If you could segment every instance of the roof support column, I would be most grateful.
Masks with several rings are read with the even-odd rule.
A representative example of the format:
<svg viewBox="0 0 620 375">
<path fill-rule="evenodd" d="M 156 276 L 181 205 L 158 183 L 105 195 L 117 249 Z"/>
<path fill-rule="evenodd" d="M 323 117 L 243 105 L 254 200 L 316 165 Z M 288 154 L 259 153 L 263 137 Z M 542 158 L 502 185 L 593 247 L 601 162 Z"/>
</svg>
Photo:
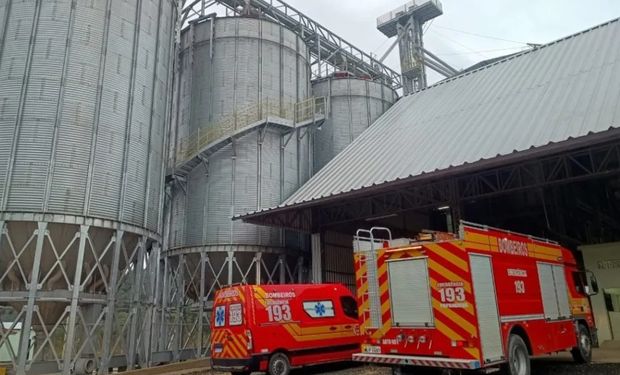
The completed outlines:
<svg viewBox="0 0 620 375">
<path fill-rule="evenodd" d="M 448 222 L 448 231 L 453 233 L 457 233 L 460 226 L 460 222 L 462 218 L 462 202 L 460 196 L 457 179 L 450 182 L 450 208 L 449 213 L 447 218 Z"/>
<path fill-rule="evenodd" d="M 317 284 L 322 282 L 322 264 L 321 233 L 312 233 L 311 236 L 311 248 L 312 264 L 311 275 L 312 275 L 311 282 Z"/>
</svg>

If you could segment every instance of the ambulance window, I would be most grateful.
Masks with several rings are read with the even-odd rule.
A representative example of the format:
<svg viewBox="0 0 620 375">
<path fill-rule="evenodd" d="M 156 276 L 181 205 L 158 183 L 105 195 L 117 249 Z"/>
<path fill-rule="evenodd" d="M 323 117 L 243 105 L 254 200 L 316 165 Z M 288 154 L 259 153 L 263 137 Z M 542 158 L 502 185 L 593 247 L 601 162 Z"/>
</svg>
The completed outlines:
<svg viewBox="0 0 620 375">
<path fill-rule="evenodd" d="M 351 297 L 349 296 L 343 296 L 345 297 L 341 297 L 341 304 L 345 315 L 351 318 L 356 319 L 358 318 L 358 313 L 357 304 L 355 300 Z"/>
<path fill-rule="evenodd" d="M 323 300 L 321 301 L 311 301 L 303 302 L 303 307 L 306 313 L 312 318 L 325 318 L 334 317 L 334 308 L 332 300 Z"/>
</svg>

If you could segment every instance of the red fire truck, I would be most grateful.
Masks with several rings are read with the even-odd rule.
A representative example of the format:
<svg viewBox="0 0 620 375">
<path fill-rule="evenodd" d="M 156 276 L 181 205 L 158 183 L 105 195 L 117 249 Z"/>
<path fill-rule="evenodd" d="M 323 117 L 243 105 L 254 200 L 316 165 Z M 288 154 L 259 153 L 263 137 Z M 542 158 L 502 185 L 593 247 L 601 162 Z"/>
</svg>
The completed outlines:
<svg viewBox="0 0 620 375">
<path fill-rule="evenodd" d="M 347 288 L 338 284 L 317 284 L 315 285 L 245 285 L 228 287 L 220 290 L 216 293 L 211 324 L 211 350 L 212 366 L 215 370 L 228 371 L 235 373 L 249 373 L 255 371 L 266 371 L 272 375 L 288 375 L 292 366 L 296 367 L 340 361 L 351 361 L 352 355 L 360 350 L 361 339 L 356 300 Z"/>
<path fill-rule="evenodd" d="M 447 369 L 488 371 L 502 367 L 511 375 L 530 375 L 530 356 L 569 350 L 577 362 L 590 362 L 592 346 L 596 344 L 596 332 L 588 295 L 597 292 L 596 281 L 592 275 L 588 283 L 586 272 L 580 271 L 572 253 L 555 242 L 544 239 L 462 221 L 458 235 L 434 232 L 421 233 L 416 239 L 392 239 L 390 231 L 384 227 L 358 231 L 354 241 L 356 280 L 362 333 L 367 335 L 360 352 L 353 355 L 355 361 L 391 365 L 397 372 L 409 366 L 437 367 Z M 378 235 L 388 238 L 379 240 Z"/>
</svg>

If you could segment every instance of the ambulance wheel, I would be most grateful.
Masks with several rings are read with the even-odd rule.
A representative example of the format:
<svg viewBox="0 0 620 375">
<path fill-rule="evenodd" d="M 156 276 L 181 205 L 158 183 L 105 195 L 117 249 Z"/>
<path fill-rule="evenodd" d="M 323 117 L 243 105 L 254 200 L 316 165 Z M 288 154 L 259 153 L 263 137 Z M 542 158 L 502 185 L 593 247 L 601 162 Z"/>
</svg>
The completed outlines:
<svg viewBox="0 0 620 375">
<path fill-rule="evenodd" d="M 268 371 L 269 375 L 289 375 L 291 368 L 289 360 L 287 356 L 283 353 L 276 353 L 272 355 L 269 361 L 269 369 Z"/>
<path fill-rule="evenodd" d="M 578 324 L 578 340 L 577 347 L 574 347 L 571 351 L 572 356 L 575 362 L 583 364 L 591 362 L 592 356 L 592 342 L 590 334 L 586 326 L 582 324 Z"/>
<path fill-rule="evenodd" d="M 508 349 L 508 360 L 506 366 L 506 373 L 509 375 L 530 375 L 530 360 L 527 347 L 523 339 L 519 335 L 511 334 L 509 338 Z"/>
</svg>

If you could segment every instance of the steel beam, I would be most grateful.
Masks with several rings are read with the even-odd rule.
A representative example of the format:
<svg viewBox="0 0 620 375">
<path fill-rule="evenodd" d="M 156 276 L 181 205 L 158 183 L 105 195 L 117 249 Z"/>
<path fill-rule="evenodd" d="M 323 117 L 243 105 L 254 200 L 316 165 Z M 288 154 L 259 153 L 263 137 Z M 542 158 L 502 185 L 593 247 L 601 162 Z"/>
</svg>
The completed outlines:
<svg viewBox="0 0 620 375">
<path fill-rule="evenodd" d="M 418 180 L 388 184 L 364 195 L 364 190 L 354 195 L 343 194 L 337 201 L 298 208 L 292 207 L 286 210 L 263 214 L 248 218 L 247 222 L 309 232 L 325 227 L 352 222 L 374 217 L 453 204 L 457 201 L 485 198 L 535 188 L 563 184 L 595 178 L 620 174 L 620 140 L 603 144 L 566 151 L 561 153 L 533 158 L 492 168 L 471 171 L 475 166 L 469 166 L 468 171 L 459 172 L 457 167 L 450 175 L 432 180 L 430 174 Z"/>
<path fill-rule="evenodd" d="M 38 284 L 41 262 L 41 258 L 48 222 L 38 222 L 38 228 L 36 231 L 37 238 L 31 278 L 30 283 L 28 286 L 28 301 L 25 307 L 26 311 L 26 315 L 24 322 L 19 344 L 17 369 L 16 370 L 16 375 L 25 375 L 27 370 L 27 359 L 29 351 L 30 338 L 32 327 L 32 321 L 34 314 L 36 294 L 40 287 Z"/>
<path fill-rule="evenodd" d="M 113 258 L 111 268 L 111 272 L 107 297 L 106 316 L 104 326 L 103 348 L 103 352 L 100 365 L 98 370 L 100 374 L 108 374 L 109 365 L 112 354 L 111 352 L 114 317 L 116 302 L 116 294 L 118 287 L 117 282 L 118 282 L 120 254 L 121 254 L 124 235 L 124 231 L 117 230 L 115 234 L 115 240 Z"/>
<path fill-rule="evenodd" d="M 321 240 L 321 233 L 313 233 L 311 236 L 311 242 L 312 264 L 312 283 L 318 284 L 322 282 L 322 263 Z"/>
<path fill-rule="evenodd" d="M 140 314 L 140 304 L 142 288 L 142 279 L 144 267 L 144 263 L 146 248 L 146 238 L 142 236 L 139 240 L 139 247 L 136 262 L 134 268 L 134 278 L 132 288 L 132 299 L 130 311 L 131 320 L 128 341 L 127 365 L 128 369 L 134 369 L 136 362 L 136 358 L 138 339 L 138 325 L 142 323 L 143 318 Z"/>
<path fill-rule="evenodd" d="M 81 286 L 81 281 L 85 250 L 88 238 L 89 226 L 82 225 L 80 228 L 80 237 L 73 285 L 69 287 L 72 292 L 72 296 L 69 314 L 68 328 L 63 359 L 63 368 L 62 375 L 71 375 L 75 363 L 73 357 L 73 352 L 75 341 L 76 330 L 78 310 L 78 303 Z"/>
</svg>

